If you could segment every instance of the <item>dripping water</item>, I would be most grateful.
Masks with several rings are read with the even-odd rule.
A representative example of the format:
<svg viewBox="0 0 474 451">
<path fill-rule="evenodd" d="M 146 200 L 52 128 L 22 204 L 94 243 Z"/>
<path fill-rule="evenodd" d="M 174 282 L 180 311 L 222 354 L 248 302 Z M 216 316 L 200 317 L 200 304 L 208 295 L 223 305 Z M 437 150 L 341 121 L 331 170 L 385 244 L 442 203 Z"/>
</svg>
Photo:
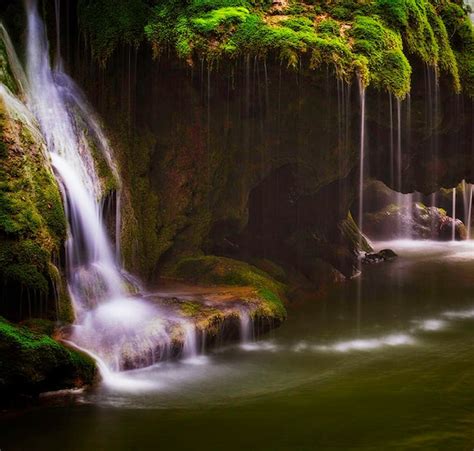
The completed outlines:
<svg viewBox="0 0 474 451">
<path fill-rule="evenodd" d="M 365 88 L 363 85 L 361 80 L 359 80 L 360 106 L 360 137 L 359 160 L 359 199 L 358 212 L 360 236 L 360 248 L 361 248 L 363 228 L 363 216 L 364 200 L 363 196 L 364 192 L 365 148 L 366 107 L 366 97 Z"/>
<path fill-rule="evenodd" d="M 455 241 L 456 237 L 456 188 L 453 188 L 452 193 L 452 217 L 453 219 L 452 224 L 452 241 Z"/>
</svg>

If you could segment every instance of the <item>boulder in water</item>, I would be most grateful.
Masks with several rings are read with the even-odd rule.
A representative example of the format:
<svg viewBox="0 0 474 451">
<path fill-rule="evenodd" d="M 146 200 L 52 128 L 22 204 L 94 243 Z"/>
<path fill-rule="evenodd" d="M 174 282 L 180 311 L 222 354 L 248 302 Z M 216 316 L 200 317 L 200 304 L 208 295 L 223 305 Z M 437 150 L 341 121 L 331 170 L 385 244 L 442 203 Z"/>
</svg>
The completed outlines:
<svg viewBox="0 0 474 451">
<path fill-rule="evenodd" d="M 394 259 L 399 256 L 392 250 L 390 249 L 384 249 L 376 253 L 366 253 L 362 260 L 363 263 L 366 264 L 381 263 L 379 262 L 389 261 Z"/>
</svg>

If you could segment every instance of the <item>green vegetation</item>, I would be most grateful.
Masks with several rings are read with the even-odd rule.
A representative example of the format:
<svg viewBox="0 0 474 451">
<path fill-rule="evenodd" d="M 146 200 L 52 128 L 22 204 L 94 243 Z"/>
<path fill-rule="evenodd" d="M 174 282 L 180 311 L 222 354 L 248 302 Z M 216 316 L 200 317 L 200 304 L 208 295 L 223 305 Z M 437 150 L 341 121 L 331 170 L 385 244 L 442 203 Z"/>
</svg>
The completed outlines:
<svg viewBox="0 0 474 451">
<path fill-rule="evenodd" d="M 2 83 L 7 87 L 13 92 L 16 92 L 17 88 L 17 84 L 11 71 L 8 62 L 6 48 L 4 43 L 2 39 L 0 39 L 0 83 Z M 1 148 L 0 153 L 1 155 Z"/>
<path fill-rule="evenodd" d="M 115 48 L 122 44 L 137 46 L 143 38 L 143 29 L 147 16 L 147 7 L 145 2 L 141 0 L 123 0 L 119 1 L 111 0 L 103 0 L 99 1 L 89 0 L 80 0 L 78 4 L 79 14 L 83 30 L 88 34 L 94 55 L 103 64 L 110 56 Z"/>
<path fill-rule="evenodd" d="M 462 89 L 474 96 L 473 28 L 466 12 L 455 0 L 289 0 L 275 4 L 267 0 L 202 0 L 149 2 L 142 0 L 95 1 L 81 0 L 79 11 L 83 28 L 90 38 L 94 54 L 103 63 L 120 43 L 138 44 L 145 36 L 152 45 L 156 55 L 171 49 L 190 64 L 205 59 L 210 65 L 224 58 L 231 60 L 247 56 L 274 57 L 290 68 L 306 67 L 313 70 L 325 64 L 333 67 L 338 77 L 350 82 L 357 74 L 365 84 L 389 91 L 401 99 L 410 91 L 411 68 L 409 58 L 414 56 L 449 77 L 456 92 Z"/>
<path fill-rule="evenodd" d="M 189 257 L 181 259 L 166 271 L 166 276 L 175 278 L 196 284 L 209 285 L 216 285 L 249 287 L 254 289 L 257 296 L 266 302 L 264 307 L 269 308 L 273 314 L 280 318 L 284 318 L 286 314 L 282 299 L 282 295 L 285 290 L 285 285 L 271 278 L 268 274 L 254 266 L 244 262 L 223 257 L 211 256 L 198 256 L 196 257 Z"/>
<path fill-rule="evenodd" d="M 0 392 L 2 399 L 17 394 L 28 394 L 33 395 L 43 391 L 48 391 L 66 388 L 71 388 L 92 383 L 96 375 L 95 364 L 91 358 L 81 353 L 68 349 L 47 335 L 34 332 L 25 327 L 15 326 L 0 316 Z M 35 326 L 44 328 L 45 324 Z"/>
</svg>

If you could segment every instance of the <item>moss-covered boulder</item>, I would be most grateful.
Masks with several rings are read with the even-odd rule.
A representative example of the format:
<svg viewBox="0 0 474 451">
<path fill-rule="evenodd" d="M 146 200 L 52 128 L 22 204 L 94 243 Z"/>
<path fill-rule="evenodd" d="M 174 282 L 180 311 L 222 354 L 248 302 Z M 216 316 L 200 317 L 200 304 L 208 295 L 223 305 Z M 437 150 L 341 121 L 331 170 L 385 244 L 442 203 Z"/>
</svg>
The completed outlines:
<svg viewBox="0 0 474 451">
<path fill-rule="evenodd" d="M 80 387 L 92 383 L 96 375 L 95 362 L 89 357 L 76 351 L 67 348 L 47 335 L 35 332 L 23 326 L 14 325 L 0 316 L 0 399 L 5 400 L 9 397 L 17 395 L 36 395 L 41 392 Z"/>
<path fill-rule="evenodd" d="M 263 316 L 272 317 L 279 321 L 283 320 L 286 316 L 284 301 L 285 285 L 277 281 L 260 269 L 245 262 L 223 257 L 211 256 L 195 256 L 181 259 L 164 271 L 163 276 L 202 286 L 234 286 L 250 288 L 258 311 Z"/>
</svg>

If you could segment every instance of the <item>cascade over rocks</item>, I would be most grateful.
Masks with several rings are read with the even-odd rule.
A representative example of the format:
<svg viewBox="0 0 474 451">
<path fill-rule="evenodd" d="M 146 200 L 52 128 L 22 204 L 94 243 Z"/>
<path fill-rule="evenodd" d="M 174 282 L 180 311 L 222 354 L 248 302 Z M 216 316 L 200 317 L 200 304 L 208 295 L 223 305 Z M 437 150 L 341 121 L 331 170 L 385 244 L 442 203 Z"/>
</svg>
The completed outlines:
<svg viewBox="0 0 474 451">
<path fill-rule="evenodd" d="M 404 206 L 390 205 L 375 213 L 369 213 L 364 216 L 365 231 L 373 238 L 385 240 L 399 238 L 400 236 L 409 237 L 413 239 L 451 240 L 454 226 L 454 238 L 457 240 L 465 240 L 467 236 L 466 226 L 460 220 L 449 217 L 444 210 L 436 207 L 429 207 L 417 202 Z"/>
</svg>

